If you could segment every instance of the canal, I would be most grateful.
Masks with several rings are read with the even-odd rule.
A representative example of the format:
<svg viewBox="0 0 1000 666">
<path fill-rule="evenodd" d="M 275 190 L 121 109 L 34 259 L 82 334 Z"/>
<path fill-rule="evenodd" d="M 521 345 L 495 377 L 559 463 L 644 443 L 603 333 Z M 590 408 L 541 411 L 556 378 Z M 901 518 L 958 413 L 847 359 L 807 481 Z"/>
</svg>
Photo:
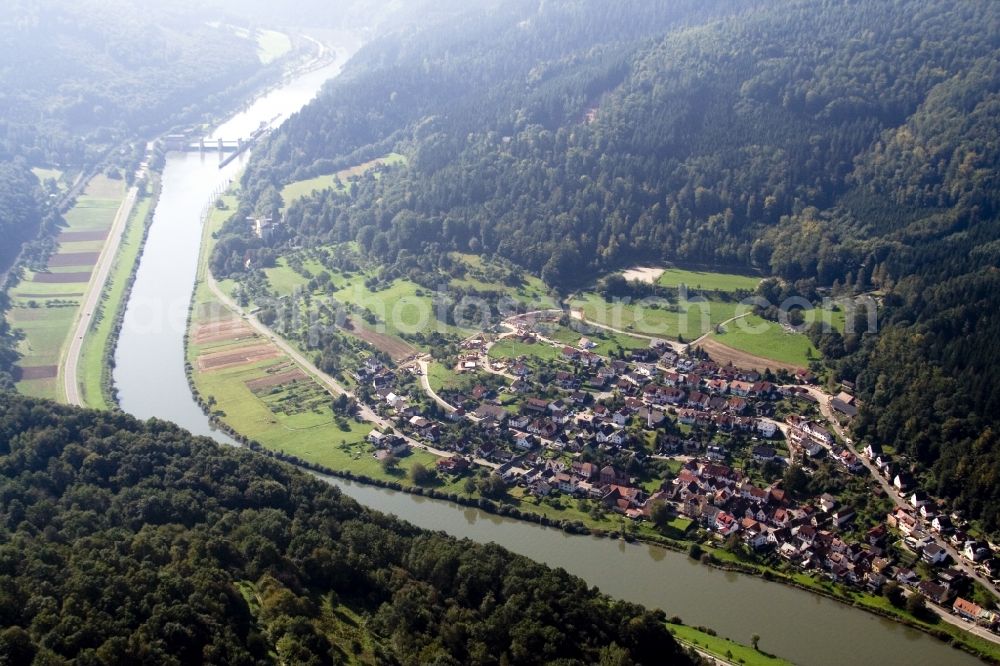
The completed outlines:
<svg viewBox="0 0 1000 666">
<path fill-rule="evenodd" d="M 327 479 L 364 505 L 396 515 L 422 527 L 481 542 L 495 542 L 516 552 L 578 575 L 607 593 L 681 616 L 687 624 L 705 625 L 734 640 L 749 644 L 752 634 L 761 635 L 760 648 L 803 665 L 840 666 L 846 663 L 928 665 L 977 664 L 975 659 L 917 631 L 810 593 L 753 577 L 720 571 L 698 564 L 682 554 L 648 546 L 566 534 L 562 531 L 504 518 L 446 502 L 332 479 Z M 183 341 L 199 253 L 202 213 L 215 194 L 238 173 L 247 155 L 219 170 L 217 154 L 169 153 L 162 177 L 162 189 L 127 309 L 115 355 L 114 379 L 123 409 L 141 418 L 155 417 L 175 422 L 197 434 L 211 436 L 227 444 L 233 441 L 213 428 L 192 397 L 185 375 Z M 246 136 L 261 123 L 289 116 L 313 98 L 325 80 L 336 75 L 357 44 L 345 42 L 335 63 L 293 79 L 263 96 L 214 130 L 212 137 Z"/>
</svg>

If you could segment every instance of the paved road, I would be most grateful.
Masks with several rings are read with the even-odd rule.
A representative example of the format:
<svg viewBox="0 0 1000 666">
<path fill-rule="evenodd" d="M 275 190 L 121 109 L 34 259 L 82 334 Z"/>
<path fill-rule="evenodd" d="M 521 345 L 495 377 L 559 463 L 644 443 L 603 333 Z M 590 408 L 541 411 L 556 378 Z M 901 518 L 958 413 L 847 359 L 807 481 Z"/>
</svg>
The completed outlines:
<svg viewBox="0 0 1000 666">
<path fill-rule="evenodd" d="M 974 623 L 963 620 L 958 616 L 952 613 L 950 609 L 936 604 L 927 599 L 926 605 L 940 616 L 943 621 L 958 627 L 967 632 L 994 643 L 1000 643 L 1000 636 L 985 628 Z"/>
<path fill-rule="evenodd" d="M 893 501 L 895 506 L 913 512 L 913 506 L 896 492 L 896 488 L 880 474 L 878 470 L 865 456 L 861 455 L 839 422 L 832 406 L 832 396 L 816 386 L 809 385 L 804 387 L 817 402 L 821 413 L 844 443 L 859 459 L 881 487 L 884 493 Z M 954 566 L 975 580 L 993 594 L 1000 597 L 1000 589 L 968 563 L 949 542 L 928 529 L 927 531 L 938 545 L 945 549 L 954 562 Z M 919 525 L 924 525 L 923 521 L 918 513 L 913 513 Z M 1000 642 L 995 634 L 985 632 L 996 642 Z"/>
<path fill-rule="evenodd" d="M 429 382 L 428 372 L 429 366 L 428 357 L 424 356 L 416 361 L 420 371 L 420 382 L 424 392 L 436 402 L 440 406 L 449 413 L 456 411 L 456 408 L 442 398 L 434 391 Z"/>
<path fill-rule="evenodd" d="M 689 347 L 695 347 L 703 341 L 711 336 L 713 331 L 717 328 L 721 328 L 729 324 L 738 319 L 749 316 L 751 312 L 747 312 L 742 314 L 732 317 L 722 322 L 708 332 L 702 335 L 687 345 Z"/>
<path fill-rule="evenodd" d="M 133 185 L 127 192 L 117 212 L 99 257 L 78 312 L 78 317 L 70 335 L 70 344 L 64 355 L 61 370 L 66 401 L 72 405 L 84 406 L 83 399 L 80 393 L 79 364 L 84 338 L 92 323 L 108 277 L 116 258 L 126 226 L 138 196 L 138 188 Z"/>
<path fill-rule="evenodd" d="M 253 315 L 247 313 L 230 297 L 224 293 L 212 275 L 206 275 L 205 279 L 210 289 L 216 298 L 233 312 L 240 315 L 255 330 L 274 344 L 335 396 L 346 395 L 352 398 L 357 398 L 328 374 L 322 371 L 297 350 Z M 377 414 L 369 406 L 358 401 L 358 414 L 360 418 L 371 423 L 381 430 L 389 429 L 393 425 Z M 400 435 L 411 447 L 421 449 L 440 457 L 453 457 L 455 453 L 438 449 L 404 435 Z M 473 461 L 482 466 L 495 469 L 500 465 L 478 458 Z"/>
<path fill-rule="evenodd" d="M 687 348 L 686 344 L 681 343 L 662 337 L 658 337 L 615 328 L 608 325 L 602 324 L 586 319 L 582 310 L 570 309 L 570 317 L 582 322 L 586 325 L 616 333 L 650 341 L 661 341 L 667 343 L 676 353 L 681 353 Z"/>
</svg>

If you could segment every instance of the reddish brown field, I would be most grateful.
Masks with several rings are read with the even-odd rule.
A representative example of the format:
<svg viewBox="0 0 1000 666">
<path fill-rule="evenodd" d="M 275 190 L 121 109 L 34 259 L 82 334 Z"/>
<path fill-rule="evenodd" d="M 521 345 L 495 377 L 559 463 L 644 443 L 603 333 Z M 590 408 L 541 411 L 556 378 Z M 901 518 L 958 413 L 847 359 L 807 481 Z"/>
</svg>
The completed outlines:
<svg viewBox="0 0 1000 666">
<path fill-rule="evenodd" d="M 381 351 L 386 352 L 395 362 L 414 354 L 417 350 L 407 343 L 394 337 L 370 330 L 349 319 L 350 327 L 342 329 L 348 333 L 370 344 Z"/>
<path fill-rule="evenodd" d="M 52 365 L 46 366 L 30 366 L 17 368 L 18 380 L 50 379 L 58 377 L 58 366 Z"/>
<path fill-rule="evenodd" d="M 61 243 L 70 242 L 92 241 L 105 240 L 108 234 L 108 230 L 99 231 L 86 231 L 64 232 L 59 235 L 56 240 Z"/>
<path fill-rule="evenodd" d="M 304 379 L 308 379 L 308 375 L 299 369 L 289 371 L 245 382 L 246 386 L 253 392 L 257 392 L 261 390 L 296 382 Z"/>
<path fill-rule="evenodd" d="M 706 338 L 697 344 L 716 362 L 722 365 L 730 364 L 739 368 L 755 370 L 762 372 L 768 369 L 775 371 L 783 369 L 792 372 L 802 369 L 802 367 L 756 356 L 727 346 L 712 338 Z"/>
<path fill-rule="evenodd" d="M 256 337 L 256 333 L 246 323 L 239 319 L 232 319 L 202 324 L 194 331 L 194 344 L 203 344 L 213 342 L 218 342 Z"/>
<path fill-rule="evenodd" d="M 198 364 L 201 371 L 217 370 L 261 361 L 278 357 L 281 352 L 273 345 L 267 344 L 244 347 L 236 350 L 226 351 L 204 355 L 198 358 Z"/>
<path fill-rule="evenodd" d="M 52 284 L 71 283 L 80 283 L 89 282 L 92 273 L 88 271 L 86 272 L 50 273 L 35 273 L 31 281 L 38 283 L 48 283 Z"/>
<path fill-rule="evenodd" d="M 71 253 L 62 253 L 56 254 L 50 257 L 48 263 L 49 267 L 84 266 L 91 266 L 97 263 L 100 253 L 98 252 L 73 252 Z"/>
</svg>

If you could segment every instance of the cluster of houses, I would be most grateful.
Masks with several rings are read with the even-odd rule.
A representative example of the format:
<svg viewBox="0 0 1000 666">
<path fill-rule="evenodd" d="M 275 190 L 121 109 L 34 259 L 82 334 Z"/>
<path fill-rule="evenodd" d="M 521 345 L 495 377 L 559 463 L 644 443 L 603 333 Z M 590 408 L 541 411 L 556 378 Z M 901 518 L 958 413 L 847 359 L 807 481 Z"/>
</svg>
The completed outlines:
<svg viewBox="0 0 1000 666">
<path fill-rule="evenodd" d="M 877 592 L 889 581 L 896 581 L 939 605 L 953 608 L 954 612 L 985 626 L 996 627 L 998 616 L 958 596 L 957 590 L 964 587 L 965 575 L 954 569 L 937 569 L 933 579 L 923 579 L 911 569 L 896 565 L 889 543 L 894 537 L 888 528 L 892 526 L 907 534 L 891 514 L 888 521 L 867 530 L 860 541 L 844 537 L 856 515 L 850 507 L 841 506 L 834 497 L 825 494 L 809 503 L 796 506 L 779 486 L 757 487 L 738 471 L 716 462 L 704 460 L 687 463 L 670 486 L 650 497 L 650 501 L 668 501 L 678 513 L 697 521 L 704 528 L 724 538 L 736 538 L 754 551 L 772 550 L 778 557 L 806 571 L 821 572 L 832 580 L 853 585 Z M 928 539 L 919 536 L 913 545 L 924 561 L 931 565 L 945 565 L 948 553 Z M 966 543 L 966 557 L 982 557 L 982 544 Z"/>
<path fill-rule="evenodd" d="M 448 446 L 458 454 L 438 461 L 440 471 L 462 474 L 480 457 L 497 465 L 496 474 L 540 497 L 554 492 L 599 501 L 605 508 L 637 520 L 649 517 L 656 506 L 663 503 L 723 539 L 736 538 L 754 551 L 772 550 L 775 556 L 803 570 L 821 572 L 834 580 L 876 591 L 892 579 L 974 622 L 993 627 L 998 617 L 956 594 L 963 584 L 961 572 L 943 568 L 949 556 L 927 531 L 948 539 L 968 560 L 992 575 L 995 561 L 988 546 L 968 539 L 914 487 L 912 479 L 875 445 L 863 453 L 911 501 L 913 511 L 898 510 L 858 540 L 847 537 L 856 513 L 827 494 L 799 506 L 779 485 L 756 486 L 747 475 L 726 465 L 727 451 L 680 436 L 660 436 L 661 454 L 687 453 L 698 456 L 682 466 L 676 478 L 650 493 L 615 465 L 581 460 L 579 456 L 551 456 L 551 452 L 579 453 L 588 448 L 607 460 L 637 448 L 636 433 L 658 429 L 669 417 L 689 426 L 713 427 L 723 432 L 742 431 L 767 439 L 784 430 L 792 461 L 828 455 L 849 473 L 861 471 L 864 465 L 850 450 L 840 447 L 825 424 L 793 414 L 780 424 L 772 418 L 775 401 L 785 397 L 810 397 L 798 386 L 777 386 L 757 373 L 677 354 L 666 342 L 630 352 L 629 359 L 607 359 L 591 352 L 589 341 L 559 350 L 566 364 L 541 391 L 532 381 L 533 369 L 524 358 L 501 363 L 488 357 L 485 337 L 466 341 L 457 369 L 471 372 L 485 367 L 513 378 L 502 392 L 481 385 L 451 399 L 459 405 L 446 419 L 469 419 L 486 431 L 473 448 L 452 440 Z M 437 442 L 447 424 L 420 414 L 407 397 L 394 392 L 394 374 L 371 359 L 356 374 L 356 379 L 373 385 L 380 401 L 394 414 L 399 430 L 414 438 Z M 895 539 L 890 527 L 902 534 L 906 545 L 936 570 L 935 578 L 923 581 L 913 570 L 895 565 L 888 542 Z M 369 437 L 378 457 L 406 452 L 406 438 L 374 431 Z M 748 457 L 760 463 L 780 459 L 775 447 L 761 442 L 751 448 Z M 850 413 L 854 400 L 846 393 L 837 396 L 839 412 Z M 593 402 L 594 395 L 603 392 L 615 400 Z M 500 401 L 503 392 L 518 399 Z M 533 335 L 527 329 L 520 333 L 526 340 Z"/>
<path fill-rule="evenodd" d="M 864 466 L 860 459 L 850 450 L 837 444 L 835 438 L 825 426 L 817 421 L 808 419 L 798 415 L 793 414 L 786 417 L 785 422 L 788 427 L 788 445 L 793 459 L 815 458 L 828 453 L 829 457 L 851 474 L 862 472 Z"/>
</svg>

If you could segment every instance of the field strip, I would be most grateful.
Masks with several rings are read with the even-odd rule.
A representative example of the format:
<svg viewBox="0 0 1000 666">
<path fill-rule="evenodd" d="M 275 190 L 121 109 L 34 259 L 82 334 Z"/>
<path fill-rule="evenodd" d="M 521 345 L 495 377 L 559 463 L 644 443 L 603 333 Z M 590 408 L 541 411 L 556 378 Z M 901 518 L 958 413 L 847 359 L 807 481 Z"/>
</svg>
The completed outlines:
<svg viewBox="0 0 1000 666">
<path fill-rule="evenodd" d="M 70 343 L 61 364 L 63 371 L 63 382 L 66 400 L 70 405 L 83 406 L 78 377 L 78 368 L 83 345 L 83 340 L 92 323 L 106 283 L 121 243 L 127 223 L 138 197 L 138 187 L 133 185 L 129 189 L 118 210 L 110 230 L 107 235 L 108 239 L 94 268 L 84 299 L 79 308 L 78 317 L 70 333 Z"/>
</svg>

